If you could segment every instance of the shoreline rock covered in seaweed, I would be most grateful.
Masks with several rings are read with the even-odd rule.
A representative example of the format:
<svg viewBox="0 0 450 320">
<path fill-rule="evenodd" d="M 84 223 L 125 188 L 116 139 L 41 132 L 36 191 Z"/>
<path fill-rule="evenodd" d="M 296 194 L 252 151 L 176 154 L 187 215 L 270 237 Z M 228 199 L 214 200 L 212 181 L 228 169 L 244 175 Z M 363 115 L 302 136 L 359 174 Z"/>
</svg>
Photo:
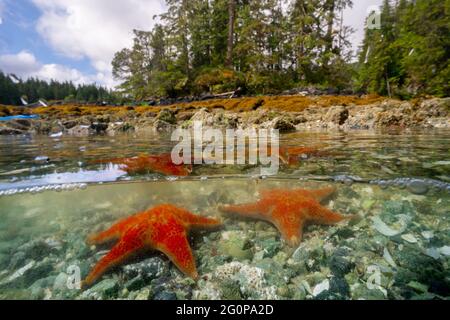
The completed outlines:
<svg viewBox="0 0 450 320">
<path fill-rule="evenodd" d="M 202 121 L 205 126 L 212 126 L 220 128 L 247 128 L 257 126 L 263 128 L 273 128 L 285 132 L 309 129 L 346 130 L 359 130 L 393 128 L 450 128 L 450 98 L 433 98 L 402 101 L 372 96 L 358 98 L 353 96 L 328 96 L 312 97 L 290 96 L 270 96 L 262 97 L 200 101 L 161 107 L 143 106 L 128 107 L 71 105 L 52 106 L 44 108 L 30 109 L 15 107 L 5 107 L 9 114 L 33 113 L 40 116 L 40 119 L 13 120 L 0 122 L 0 134 L 13 135 L 26 133 L 51 135 L 56 134 L 83 136 L 101 134 L 113 135 L 125 132 L 168 132 L 177 127 L 189 128 L 196 121 Z"/>
</svg>

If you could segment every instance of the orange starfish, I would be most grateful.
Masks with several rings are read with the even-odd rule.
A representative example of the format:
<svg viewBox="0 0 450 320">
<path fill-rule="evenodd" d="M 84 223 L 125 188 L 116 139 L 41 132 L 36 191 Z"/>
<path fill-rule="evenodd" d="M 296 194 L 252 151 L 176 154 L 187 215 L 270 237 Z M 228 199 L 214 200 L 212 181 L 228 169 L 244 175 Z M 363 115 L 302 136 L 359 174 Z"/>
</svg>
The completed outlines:
<svg viewBox="0 0 450 320">
<path fill-rule="evenodd" d="M 281 232 L 283 238 L 287 241 L 290 246 L 298 246 L 302 239 L 303 227 L 308 223 L 331 225 L 350 218 L 334 212 L 322 206 L 320 202 L 326 199 L 336 191 L 335 187 L 323 188 L 325 189 L 311 190 L 298 189 L 294 190 L 269 190 L 261 192 L 261 197 L 258 202 L 246 204 L 221 207 L 220 210 L 226 213 L 237 214 L 247 217 L 265 220 L 274 224 L 277 229 Z"/>
<path fill-rule="evenodd" d="M 147 211 L 132 216 L 119 221 L 108 230 L 92 236 L 88 240 L 88 244 L 101 244 L 118 239 L 118 242 L 105 257 L 102 258 L 87 277 L 83 283 L 84 287 L 91 285 L 108 270 L 113 267 L 118 265 L 132 256 L 147 249 L 152 249 L 160 251 L 167 255 L 172 262 L 185 274 L 195 279 L 199 276 L 196 270 L 195 261 L 188 240 L 187 235 L 189 230 L 201 228 L 215 228 L 221 225 L 220 221 L 216 219 L 197 216 L 183 209 L 170 205 L 161 205 Z"/>
<path fill-rule="evenodd" d="M 175 165 L 172 160 L 171 154 L 163 154 L 161 155 L 141 155 L 136 157 L 128 158 L 121 158 L 106 160 L 97 161 L 97 163 L 111 163 L 120 165 L 120 168 L 125 171 L 129 174 L 144 174 L 150 171 L 160 173 L 165 175 L 180 176 L 188 176 L 192 171 L 192 165 Z"/>
</svg>

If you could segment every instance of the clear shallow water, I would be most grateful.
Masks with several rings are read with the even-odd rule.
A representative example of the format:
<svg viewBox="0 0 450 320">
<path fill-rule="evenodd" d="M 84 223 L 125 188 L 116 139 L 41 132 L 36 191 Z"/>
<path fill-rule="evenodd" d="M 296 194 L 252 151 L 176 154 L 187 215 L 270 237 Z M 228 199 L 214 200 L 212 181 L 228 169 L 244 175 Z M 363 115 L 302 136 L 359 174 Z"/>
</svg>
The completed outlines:
<svg viewBox="0 0 450 320">
<path fill-rule="evenodd" d="M 392 135 L 360 132 L 347 134 L 295 134 L 282 136 L 282 146 L 316 146 L 329 152 L 327 156 L 305 158 L 295 167 L 282 167 L 278 176 L 268 179 L 254 178 L 257 167 L 195 167 L 192 177 L 175 179 L 155 174 L 130 176 L 113 165 L 90 164 L 92 160 L 169 152 L 172 146 L 163 139 L 149 136 L 139 138 L 131 136 L 51 139 L 47 137 L 23 138 L 1 138 L 0 157 L 0 270 L 0 298 L 25 299 L 204 299 L 227 298 L 252 299 L 440 299 L 450 297 L 449 258 L 450 234 L 450 194 L 448 190 L 450 132 L 439 132 Z M 256 201 L 262 189 L 313 189 L 334 184 L 338 190 L 336 196 L 325 206 L 343 214 L 357 214 L 361 217 L 352 223 L 335 226 L 310 226 L 305 231 L 305 238 L 299 248 L 292 248 L 282 241 L 278 231 L 270 224 L 224 217 L 224 227 L 216 232 L 192 234 L 191 243 L 201 278 L 197 283 L 187 279 L 161 254 L 150 252 L 129 263 L 143 270 L 144 275 L 130 273 L 124 265 L 107 273 L 98 285 L 86 291 L 68 288 L 67 281 L 73 267 L 79 268 L 82 279 L 110 247 L 89 247 L 85 241 L 88 235 L 106 228 L 117 220 L 162 203 L 171 203 L 201 215 L 219 217 L 218 205 Z M 32 188 L 49 184 L 60 187 Z M 23 192 L 5 192 L 19 188 Z"/>
<path fill-rule="evenodd" d="M 281 136 L 280 145 L 285 148 L 294 147 L 316 147 L 323 155 L 300 156 L 298 163 L 293 166 L 281 166 L 278 176 L 296 178 L 304 177 L 339 178 L 345 176 L 367 181 L 379 179 L 413 178 L 433 179 L 446 183 L 450 182 L 450 131 L 412 132 L 406 134 L 366 132 L 362 131 L 349 133 L 295 133 Z M 129 176 L 117 165 L 97 163 L 102 160 L 132 157 L 143 154 L 150 155 L 169 153 L 174 145 L 168 136 L 150 135 L 141 136 L 133 135 L 124 135 L 115 137 L 100 136 L 90 137 L 65 137 L 53 138 L 40 136 L 0 137 L 0 190 L 50 184 L 104 182 L 122 181 L 163 178 L 160 174 L 149 173 L 145 175 Z M 252 176 L 260 172 L 257 166 L 195 166 L 192 176 L 210 176 L 237 175 Z"/>
</svg>

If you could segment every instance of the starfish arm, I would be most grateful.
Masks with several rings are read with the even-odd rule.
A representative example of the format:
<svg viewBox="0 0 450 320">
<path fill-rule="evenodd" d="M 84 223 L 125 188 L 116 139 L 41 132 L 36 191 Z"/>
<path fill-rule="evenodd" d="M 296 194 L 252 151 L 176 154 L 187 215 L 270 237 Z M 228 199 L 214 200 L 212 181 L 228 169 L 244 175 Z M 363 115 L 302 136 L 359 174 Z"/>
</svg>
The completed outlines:
<svg viewBox="0 0 450 320">
<path fill-rule="evenodd" d="M 284 226 L 275 224 L 280 231 L 283 238 L 288 244 L 288 245 L 292 247 L 296 247 L 299 246 L 302 240 L 303 236 L 303 226 L 304 226 L 303 222 L 299 222 L 298 224 L 294 225 L 290 225 Z"/>
<path fill-rule="evenodd" d="M 107 230 L 96 234 L 90 235 L 87 240 L 88 244 L 94 245 L 98 245 L 110 242 L 117 239 L 121 237 L 126 230 L 133 224 L 133 222 L 137 221 L 137 215 L 135 215 L 122 220 L 121 220 L 115 224 Z"/>
<path fill-rule="evenodd" d="M 187 210 L 180 208 L 170 204 L 161 205 L 158 209 L 166 212 L 169 211 L 182 221 L 186 228 L 216 228 L 222 224 L 220 220 L 213 218 L 203 217 L 192 213 Z"/>
<path fill-rule="evenodd" d="M 331 225 L 337 224 L 342 221 L 351 219 L 351 216 L 347 217 L 338 213 L 332 211 L 316 202 L 310 202 L 307 207 L 308 213 L 307 220 L 316 224 Z"/>
<path fill-rule="evenodd" d="M 291 212 L 292 208 L 284 206 L 277 206 L 272 212 L 272 217 L 270 220 L 280 232 L 283 239 L 287 242 L 289 246 L 298 246 L 302 240 L 303 234 L 304 221 L 302 215 L 294 215 L 286 214 L 286 212 Z"/>
<path fill-rule="evenodd" d="M 159 240 L 154 248 L 164 253 L 177 267 L 184 274 L 189 276 L 194 279 L 198 278 L 198 274 L 196 269 L 195 260 L 185 232 L 178 232 L 169 234 L 164 238 Z"/>
<path fill-rule="evenodd" d="M 188 228 L 202 228 L 213 229 L 218 227 L 222 224 L 220 220 L 213 218 L 204 217 L 192 214 L 192 213 L 186 211 L 182 211 L 181 213 L 181 217 L 186 224 L 187 224 Z"/>
<path fill-rule="evenodd" d="M 91 285 L 97 281 L 104 273 L 113 267 L 128 259 L 138 251 L 142 250 L 145 246 L 145 242 L 143 240 L 146 230 L 145 226 L 138 226 L 128 230 L 118 243 L 114 246 L 108 254 L 99 261 L 91 272 L 83 282 L 83 286 L 86 287 Z"/>
<path fill-rule="evenodd" d="M 219 207 L 219 210 L 224 213 L 229 214 L 237 214 L 246 217 L 254 218 L 257 217 L 262 218 L 263 212 L 264 214 L 264 209 L 261 205 L 260 201 L 255 203 L 251 203 L 238 205 L 231 205 L 223 206 Z"/>
<path fill-rule="evenodd" d="M 313 198 L 319 202 L 322 202 L 326 200 L 335 193 L 337 189 L 336 187 L 330 187 L 332 186 L 324 188 L 315 190 L 310 190 L 308 191 Z"/>
</svg>

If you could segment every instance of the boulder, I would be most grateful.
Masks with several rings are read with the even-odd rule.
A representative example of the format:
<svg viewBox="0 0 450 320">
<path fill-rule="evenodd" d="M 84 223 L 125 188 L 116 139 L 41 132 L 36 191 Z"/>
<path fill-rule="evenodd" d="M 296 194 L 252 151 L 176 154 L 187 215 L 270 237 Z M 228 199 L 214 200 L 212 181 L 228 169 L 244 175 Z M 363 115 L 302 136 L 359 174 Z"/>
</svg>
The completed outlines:
<svg viewBox="0 0 450 320">
<path fill-rule="evenodd" d="M 175 113 L 171 110 L 167 109 L 163 109 L 159 114 L 158 113 L 157 120 L 165 122 L 172 125 L 175 124 L 176 124 L 176 118 Z"/>
<path fill-rule="evenodd" d="M 74 136 L 83 137 L 95 134 L 97 132 L 90 126 L 82 125 L 78 125 L 68 130 L 68 134 Z"/>
<path fill-rule="evenodd" d="M 91 129 L 95 131 L 98 134 L 104 133 L 108 128 L 108 124 L 106 123 L 105 123 L 96 122 L 91 125 Z"/>
<path fill-rule="evenodd" d="M 281 116 L 276 118 L 269 122 L 266 126 L 266 128 L 271 129 L 279 130 L 280 134 L 281 133 L 296 131 L 296 128 L 292 121 L 289 118 Z"/>
<path fill-rule="evenodd" d="M 0 135 L 19 135 L 24 133 L 24 131 L 17 129 L 6 127 L 0 127 Z"/>
<path fill-rule="evenodd" d="M 348 120 L 349 116 L 349 111 L 346 107 L 342 106 L 332 106 L 334 107 L 330 107 L 327 113 L 324 118 L 324 121 L 328 123 L 341 126 L 342 125 Z"/>
<path fill-rule="evenodd" d="M 153 125 L 155 131 L 160 132 L 166 132 L 170 131 L 174 129 L 174 125 L 165 121 L 161 120 L 156 120 Z"/>
</svg>

